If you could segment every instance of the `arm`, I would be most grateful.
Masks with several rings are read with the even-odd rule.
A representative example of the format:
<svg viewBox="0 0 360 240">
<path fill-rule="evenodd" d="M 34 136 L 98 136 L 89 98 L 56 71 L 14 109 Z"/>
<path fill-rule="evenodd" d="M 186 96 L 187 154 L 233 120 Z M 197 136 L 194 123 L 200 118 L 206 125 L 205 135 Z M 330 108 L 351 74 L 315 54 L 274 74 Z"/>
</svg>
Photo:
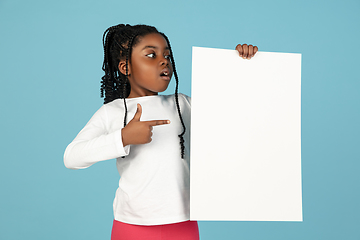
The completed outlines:
<svg viewBox="0 0 360 240">
<path fill-rule="evenodd" d="M 74 169 L 79 169 L 86 168 L 97 162 L 128 155 L 129 153 L 129 146 L 123 147 L 121 132 L 121 128 L 110 133 L 107 130 L 108 121 L 107 117 L 106 106 L 104 105 L 96 112 L 86 125 L 79 133 L 76 137 L 67 147 L 64 154 L 64 163 L 67 168 Z"/>
</svg>

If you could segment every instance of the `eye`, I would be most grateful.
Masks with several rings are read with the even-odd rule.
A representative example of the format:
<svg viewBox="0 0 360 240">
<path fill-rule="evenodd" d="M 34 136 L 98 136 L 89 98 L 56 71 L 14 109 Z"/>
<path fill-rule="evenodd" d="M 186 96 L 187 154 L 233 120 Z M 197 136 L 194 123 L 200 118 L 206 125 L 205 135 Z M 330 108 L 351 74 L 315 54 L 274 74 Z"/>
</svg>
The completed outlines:
<svg viewBox="0 0 360 240">
<path fill-rule="evenodd" d="M 171 60 L 171 56 L 170 55 L 166 55 L 165 58 L 169 60 Z"/>
<path fill-rule="evenodd" d="M 155 56 L 155 53 L 152 53 L 145 55 L 151 58 L 155 58 L 156 54 Z"/>
</svg>

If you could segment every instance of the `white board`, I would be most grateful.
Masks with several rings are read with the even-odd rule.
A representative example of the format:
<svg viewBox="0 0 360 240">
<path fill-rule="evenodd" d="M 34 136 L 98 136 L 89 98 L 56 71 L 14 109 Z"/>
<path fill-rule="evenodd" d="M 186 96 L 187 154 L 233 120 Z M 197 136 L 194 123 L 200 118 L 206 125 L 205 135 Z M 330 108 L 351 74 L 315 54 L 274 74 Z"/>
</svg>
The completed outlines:
<svg viewBox="0 0 360 240">
<path fill-rule="evenodd" d="M 259 52 L 250 60 L 242 59 L 235 50 L 229 50 L 197 47 L 193 47 L 192 66 L 192 95 L 191 146 L 190 215 L 192 220 L 271 221 L 302 221 L 301 158 L 301 54 L 264 52 Z"/>
</svg>

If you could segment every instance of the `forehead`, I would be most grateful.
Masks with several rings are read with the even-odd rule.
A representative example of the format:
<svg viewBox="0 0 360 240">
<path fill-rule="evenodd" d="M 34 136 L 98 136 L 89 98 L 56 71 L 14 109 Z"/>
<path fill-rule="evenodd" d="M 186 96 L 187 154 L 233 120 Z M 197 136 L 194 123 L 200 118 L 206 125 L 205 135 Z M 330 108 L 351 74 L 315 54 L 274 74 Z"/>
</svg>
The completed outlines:
<svg viewBox="0 0 360 240">
<path fill-rule="evenodd" d="M 157 47 L 163 49 L 168 48 L 168 45 L 164 37 L 161 35 L 157 33 L 152 33 L 148 34 L 139 38 L 138 42 L 134 47 L 134 49 L 137 48 L 141 50 L 142 49 L 147 46 L 152 46 Z"/>
</svg>

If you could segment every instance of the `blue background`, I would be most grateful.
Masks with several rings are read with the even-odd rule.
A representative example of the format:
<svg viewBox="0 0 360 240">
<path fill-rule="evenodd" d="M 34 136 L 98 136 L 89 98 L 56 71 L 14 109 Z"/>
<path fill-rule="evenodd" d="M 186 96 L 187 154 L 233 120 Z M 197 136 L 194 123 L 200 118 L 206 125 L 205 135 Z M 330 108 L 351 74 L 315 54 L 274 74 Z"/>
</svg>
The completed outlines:
<svg viewBox="0 0 360 240">
<path fill-rule="evenodd" d="M 309 0 L 303 1 L 260 0 L 248 1 L 156 1 L 98 1 L 0 0 L 0 33 L 1 122 L 0 181 L 1 190 L 0 207 L 0 239 L 109 239 L 113 219 L 112 202 L 119 177 L 113 160 L 98 163 L 85 170 L 69 170 L 64 167 L 62 158 L 65 148 L 102 104 L 99 91 L 103 57 L 102 34 L 107 27 L 120 23 L 144 23 L 155 26 L 170 37 L 181 82 L 180 92 L 191 95 L 191 46 L 197 46 L 233 49 L 237 43 L 251 43 L 257 45 L 261 51 L 302 53 L 302 161 L 304 222 L 199 222 L 202 240 L 229 239 L 359 239 L 360 192 L 359 185 L 360 86 L 358 73 L 360 50 L 360 0 L 330 1 Z M 224 97 L 227 93 L 213 93 L 216 98 Z M 174 93 L 173 83 L 165 93 Z"/>
</svg>

